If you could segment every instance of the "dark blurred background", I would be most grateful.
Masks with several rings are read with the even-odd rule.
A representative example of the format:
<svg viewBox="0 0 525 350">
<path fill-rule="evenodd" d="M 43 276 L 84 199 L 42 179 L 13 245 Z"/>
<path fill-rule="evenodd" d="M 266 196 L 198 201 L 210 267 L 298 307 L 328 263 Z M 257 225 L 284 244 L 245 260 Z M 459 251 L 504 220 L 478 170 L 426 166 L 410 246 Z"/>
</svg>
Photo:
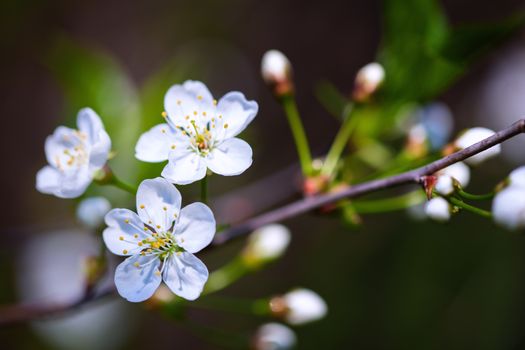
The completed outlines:
<svg viewBox="0 0 525 350">
<path fill-rule="evenodd" d="M 314 154 L 320 155 L 326 152 L 339 125 L 314 98 L 313 89 L 320 80 L 329 80 L 344 93 L 350 93 L 356 71 L 363 65 L 374 60 L 381 41 L 381 1 L 185 1 L 8 1 L 0 3 L 1 54 L 0 59 L 0 114 L 4 121 L 0 150 L 4 165 L 0 174 L 1 190 L 0 303 L 19 301 L 20 255 L 25 244 L 34 236 L 78 226 L 73 216 L 74 202 L 40 194 L 34 188 L 36 172 L 45 164 L 43 142 L 58 124 L 74 125 L 75 112 L 84 105 L 82 93 L 71 90 L 71 76 L 89 82 L 90 70 L 68 58 L 81 57 L 84 50 L 105 60 L 125 78 L 107 91 L 98 91 L 97 98 L 117 99 L 116 104 L 152 121 L 138 122 L 141 130 L 160 121 L 161 104 L 151 104 L 157 81 L 179 83 L 184 78 L 204 79 L 216 97 L 235 89 L 258 101 L 261 111 L 246 136 L 254 147 L 254 164 L 242 177 L 212 180 L 212 194 L 220 195 L 287 167 L 297 159 L 284 115 L 259 76 L 260 57 L 267 49 L 281 49 L 293 62 L 299 105 Z M 301 285 L 315 290 L 328 301 L 329 313 L 323 321 L 297 328 L 300 349 L 525 349 L 525 238 L 508 233 L 481 219 L 464 213 L 447 225 L 410 221 L 403 212 L 365 218 L 365 226 L 352 232 L 332 218 L 309 215 L 286 222 L 295 236 L 286 257 L 269 268 L 243 279 L 223 292 L 227 296 L 263 297 Z M 499 130 L 525 113 L 525 30 L 520 30 L 508 41 L 476 63 L 467 74 L 437 99 L 449 104 L 456 121 L 455 131 L 478 124 Z M 140 306 L 118 305 L 118 312 L 128 316 L 107 327 L 110 332 L 77 348 L 150 348 L 168 349 L 184 346 L 199 349 L 214 348 L 160 315 L 142 310 Z M 441 2 L 451 23 L 498 20 L 525 8 L 522 0 L 451 1 Z M 483 192 L 517 165 L 525 163 L 524 140 L 505 147 L 505 156 L 474 170 L 473 192 Z M 69 348 L 40 335 L 45 327 L 24 325 L 0 330 L 1 349 Z M 236 332 L 249 334 L 263 321 L 245 315 L 196 312 L 194 318 Z M 226 248 L 224 254 L 214 252 L 202 258 L 211 265 L 220 263 L 242 245 L 240 241 Z M 124 112 L 117 117 L 122 134 L 135 125 Z M 144 107 L 139 111 L 119 94 L 124 90 L 126 98 L 139 95 Z M 134 140 L 122 155 L 132 161 Z M 59 239 L 55 249 L 69 249 Z M 294 186 L 297 178 L 290 174 L 289 183 Z"/>
</svg>

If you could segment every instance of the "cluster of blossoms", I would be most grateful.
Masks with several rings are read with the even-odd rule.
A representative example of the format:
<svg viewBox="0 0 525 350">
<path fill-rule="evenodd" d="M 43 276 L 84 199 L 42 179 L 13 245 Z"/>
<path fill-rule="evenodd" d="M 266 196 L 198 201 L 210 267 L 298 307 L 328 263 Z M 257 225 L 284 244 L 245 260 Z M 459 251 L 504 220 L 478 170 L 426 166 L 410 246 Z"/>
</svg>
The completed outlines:
<svg viewBox="0 0 525 350">
<path fill-rule="evenodd" d="M 174 85 L 168 91 L 165 97 L 164 123 L 154 127 L 140 137 L 136 146 L 136 156 L 139 160 L 150 162 L 169 161 L 159 178 L 144 181 L 139 185 L 136 196 L 137 204 L 137 213 L 127 209 L 114 209 L 109 211 L 109 203 L 102 198 L 82 202 L 78 209 L 78 216 L 82 222 L 92 227 L 98 227 L 100 214 L 108 212 L 105 216 L 106 228 L 103 233 L 103 239 L 109 250 L 115 254 L 129 257 L 116 268 L 115 281 L 118 292 L 129 301 L 137 302 L 149 299 L 163 281 L 174 294 L 192 301 L 200 295 L 208 278 L 208 269 L 194 254 L 210 244 L 215 234 L 216 224 L 212 210 L 202 203 L 193 203 L 181 209 L 181 195 L 174 185 L 188 184 L 203 179 L 208 171 L 225 176 L 240 175 L 252 164 L 252 149 L 246 142 L 236 137 L 251 123 L 258 111 L 258 103 L 246 99 L 241 92 L 229 92 L 217 102 L 203 83 L 195 81 L 187 81 L 181 85 Z M 111 148 L 111 141 L 99 116 L 92 109 L 86 108 L 79 112 L 77 120 L 78 130 L 60 126 L 46 139 L 45 150 L 49 165 L 38 172 L 36 187 L 41 192 L 64 198 L 76 198 L 83 194 L 92 181 L 104 171 Z"/>
</svg>

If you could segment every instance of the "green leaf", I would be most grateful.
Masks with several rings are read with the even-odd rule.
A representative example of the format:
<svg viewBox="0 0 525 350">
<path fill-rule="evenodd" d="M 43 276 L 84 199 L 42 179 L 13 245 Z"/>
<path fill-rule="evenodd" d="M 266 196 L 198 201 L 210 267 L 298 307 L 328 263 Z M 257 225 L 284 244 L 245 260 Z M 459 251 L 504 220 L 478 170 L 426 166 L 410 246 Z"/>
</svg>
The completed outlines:
<svg viewBox="0 0 525 350">
<path fill-rule="evenodd" d="M 481 55 L 489 51 L 496 45 L 502 42 L 519 29 L 525 25 L 525 13 L 520 13 L 504 20 L 498 22 L 477 24 L 462 25 L 452 30 L 438 53 L 445 59 L 464 65 L 468 64 L 472 62 Z"/>
</svg>

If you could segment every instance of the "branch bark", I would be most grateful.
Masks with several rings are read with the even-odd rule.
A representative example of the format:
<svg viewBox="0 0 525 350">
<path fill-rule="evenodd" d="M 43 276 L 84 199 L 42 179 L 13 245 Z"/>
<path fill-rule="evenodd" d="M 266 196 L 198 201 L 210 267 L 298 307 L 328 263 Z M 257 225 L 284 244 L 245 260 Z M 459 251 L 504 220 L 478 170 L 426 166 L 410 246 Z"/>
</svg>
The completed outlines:
<svg viewBox="0 0 525 350">
<path fill-rule="evenodd" d="M 264 225 L 285 220 L 338 201 L 345 198 L 355 198 L 363 195 L 398 186 L 410 184 L 421 184 L 424 176 L 430 175 L 457 162 L 464 160 L 506 140 L 525 132 L 525 119 L 521 119 L 509 127 L 484 140 L 420 168 L 382 179 L 367 182 L 352 186 L 340 192 L 320 195 L 303 199 L 254 217 L 232 227 L 217 235 L 211 246 L 218 246 L 239 237 L 243 236 Z M 89 293 L 70 303 L 56 304 L 23 304 L 0 307 L 0 327 L 57 315 L 76 309 L 115 292 L 114 285 L 100 291 L 95 295 Z"/>
</svg>

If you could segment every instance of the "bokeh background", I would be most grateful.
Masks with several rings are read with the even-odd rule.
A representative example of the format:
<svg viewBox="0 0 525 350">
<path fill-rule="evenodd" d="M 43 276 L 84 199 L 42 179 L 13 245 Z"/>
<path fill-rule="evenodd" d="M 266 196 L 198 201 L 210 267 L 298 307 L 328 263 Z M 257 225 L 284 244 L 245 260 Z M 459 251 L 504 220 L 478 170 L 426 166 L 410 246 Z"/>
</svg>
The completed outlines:
<svg viewBox="0 0 525 350">
<path fill-rule="evenodd" d="M 64 1 L 4 0 L 0 5 L 1 54 L 0 59 L 0 113 L 4 125 L 0 145 L 2 165 L 1 184 L 0 304 L 37 299 L 40 292 L 50 298 L 75 292 L 75 273 L 63 268 L 76 258 L 96 251 L 96 245 L 74 218 L 75 202 L 39 194 L 34 187 L 36 171 L 45 164 L 43 142 L 58 124 L 74 125 L 75 112 L 86 105 L 94 106 L 119 140 L 117 167 L 125 180 L 133 182 L 149 171 L 132 158 L 137 133 L 161 121 L 162 96 L 168 86 L 188 78 L 203 79 L 216 97 L 235 89 L 260 102 L 260 113 L 244 136 L 254 147 L 254 164 L 243 176 L 225 179 L 211 178 L 211 194 L 222 199 L 216 211 L 223 220 L 247 215 L 277 198 L 279 203 L 296 197 L 298 178 L 295 149 L 282 111 L 259 76 L 260 57 L 266 50 L 275 48 L 285 52 L 293 63 L 299 106 L 314 154 L 326 152 L 339 125 L 314 97 L 314 89 L 320 81 L 330 81 L 343 93 L 350 94 L 357 69 L 375 59 L 381 40 L 383 7 L 381 1 L 243 1 L 239 0 L 165 1 Z M 365 226 L 351 230 L 333 217 L 307 215 L 286 222 L 294 234 L 292 244 L 284 258 L 264 270 L 244 278 L 221 293 L 230 297 L 259 298 L 302 286 L 316 290 L 328 302 L 329 314 L 323 321 L 296 328 L 300 349 L 525 349 L 525 238 L 499 229 L 492 223 L 464 212 L 446 225 L 413 221 L 402 212 L 364 217 Z M 111 297 L 67 318 L 0 329 L 1 349 L 112 349 L 173 348 L 212 349 L 216 348 L 165 317 Z M 521 30 L 471 66 L 461 78 L 435 99 L 448 103 L 455 119 L 455 131 L 478 124 L 499 130 L 525 114 L 525 30 Z M 451 23 L 500 20 L 525 9 L 522 1 L 449 0 L 440 2 Z M 473 192 L 484 192 L 516 166 L 525 163 L 524 137 L 504 146 L 505 155 L 474 170 Z M 206 325 L 218 325 L 231 334 L 249 334 L 265 320 L 245 315 L 195 310 L 190 316 Z M 202 257 L 210 267 L 218 267 L 243 246 L 241 240 Z M 279 171 L 279 179 L 243 192 L 244 187 Z M 197 185 L 184 187 L 186 203 L 197 198 Z M 126 196 L 109 190 L 114 206 L 129 200 Z M 240 197 L 222 195 L 241 190 Z M 36 269 L 50 261 L 47 271 Z M 51 278 L 58 273 L 72 279 Z"/>
</svg>

